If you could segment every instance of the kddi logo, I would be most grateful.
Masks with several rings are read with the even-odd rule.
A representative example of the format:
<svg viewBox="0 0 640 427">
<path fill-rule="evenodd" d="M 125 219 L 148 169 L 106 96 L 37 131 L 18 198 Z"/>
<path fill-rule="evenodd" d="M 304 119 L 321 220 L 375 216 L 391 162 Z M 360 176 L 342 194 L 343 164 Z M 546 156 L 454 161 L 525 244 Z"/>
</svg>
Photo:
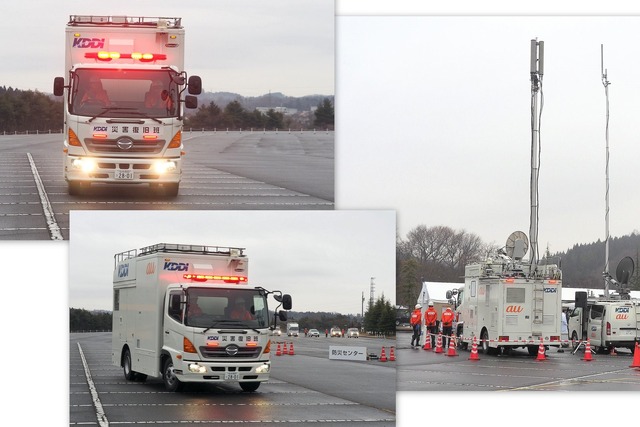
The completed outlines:
<svg viewBox="0 0 640 427">
<path fill-rule="evenodd" d="M 128 276 L 128 274 L 129 264 L 122 264 L 118 266 L 118 277 L 120 278 Z"/>
<path fill-rule="evenodd" d="M 507 306 L 505 311 L 508 313 L 519 313 L 523 311 L 523 307 L 518 305 L 509 305 L 511 306 Z"/>
<path fill-rule="evenodd" d="M 85 38 L 75 37 L 72 48 L 87 48 L 100 49 L 104 48 L 105 42 L 105 38 Z"/>
<path fill-rule="evenodd" d="M 172 271 L 188 271 L 188 268 L 189 264 L 187 263 L 165 262 L 163 270 Z"/>
</svg>

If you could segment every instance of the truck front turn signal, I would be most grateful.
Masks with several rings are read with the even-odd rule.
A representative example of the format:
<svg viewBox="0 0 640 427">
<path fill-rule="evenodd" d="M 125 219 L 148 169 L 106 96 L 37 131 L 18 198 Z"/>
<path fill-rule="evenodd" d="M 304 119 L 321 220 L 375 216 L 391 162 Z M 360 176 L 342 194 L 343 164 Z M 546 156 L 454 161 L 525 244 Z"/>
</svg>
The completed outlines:
<svg viewBox="0 0 640 427">
<path fill-rule="evenodd" d="M 183 352 L 190 353 L 197 353 L 195 346 L 192 344 L 190 340 L 185 337 L 183 339 Z"/>
</svg>

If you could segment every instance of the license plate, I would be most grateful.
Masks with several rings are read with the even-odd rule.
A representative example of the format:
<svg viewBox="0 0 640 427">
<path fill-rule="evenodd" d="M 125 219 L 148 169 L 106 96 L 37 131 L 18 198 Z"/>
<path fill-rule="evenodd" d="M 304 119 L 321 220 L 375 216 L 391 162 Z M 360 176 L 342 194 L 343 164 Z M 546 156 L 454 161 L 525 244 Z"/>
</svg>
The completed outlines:
<svg viewBox="0 0 640 427">
<path fill-rule="evenodd" d="M 116 170 L 115 173 L 115 179 L 130 180 L 134 179 L 133 171 L 120 170 Z"/>
<path fill-rule="evenodd" d="M 235 372 L 226 372 L 225 375 L 225 380 L 239 380 L 239 373 Z"/>
</svg>

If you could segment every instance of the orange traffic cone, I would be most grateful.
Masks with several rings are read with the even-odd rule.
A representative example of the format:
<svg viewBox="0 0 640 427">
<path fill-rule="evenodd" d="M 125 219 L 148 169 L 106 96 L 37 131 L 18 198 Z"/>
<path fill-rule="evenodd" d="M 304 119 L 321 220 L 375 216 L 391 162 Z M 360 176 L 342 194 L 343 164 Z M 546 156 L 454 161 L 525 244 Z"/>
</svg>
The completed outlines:
<svg viewBox="0 0 640 427">
<path fill-rule="evenodd" d="M 634 352 L 634 356 L 632 365 L 630 365 L 630 367 L 635 368 L 640 368 L 640 348 L 638 344 L 638 342 L 636 342 Z"/>
<path fill-rule="evenodd" d="M 582 359 L 582 360 L 587 361 L 591 361 L 593 360 L 591 350 L 590 341 L 588 338 L 585 347 L 584 356 Z"/>
<path fill-rule="evenodd" d="M 293 342 L 291 342 L 290 345 L 289 351 L 289 355 L 294 355 L 295 353 L 294 354 L 294 349 Z"/>
<path fill-rule="evenodd" d="M 615 350 L 615 347 L 612 346 L 610 351 L 610 355 L 613 356 L 617 356 L 617 354 Z"/>
<path fill-rule="evenodd" d="M 436 343 L 435 353 L 439 353 L 437 354 L 443 353 L 442 342 L 442 336 L 439 332 Z"/>
<path fill-rule="evenodd" d="M 281 350 L 281 346 L 280 342 L 278 342 L 277 347 L 276 354 L 274 355 L 278 356 L 281 356 L 282 354 Z"/>
<path fill-rule="evenodd" d="M 382 348 L 381 355 L 379 359 L 380 362 L 386 362 L 387 360 L 386 354 L 385 351 L 385 347 L 383 346 Z"/>
<path fill-rule="evenodd" d="M 284 355 L 288 355 L 288 351 L 287 344 L 285 341 L 283 344 L 283 349 L 282 354 Z"/>
<path fill-rule="evenodd" d="M 479 358 L 477 344 L 477 336 L 474 336 L 470 355 L 469 360 L 475 360 L 473 361 L 480 360 Z"/>
<path fill-rule="evenodd" d="M 425 343 L 423 347 L 424 350 L 430 350 L 432 349 L 431 342 L 431 337 L 430 333 L 427 333 L 425 336 Z"/>
<path fill-rule="evenodd" d="M 390 352 L 389 361 L 395 361 L 395 355 L 394 346 L 391 346 L 390 348 Z"/>
<path fill-rule="evenodd" d="M 542 361 L 546 360 L 545 351 L 545 347 L 543 343 L 543 339 L 541 338 L 537 357 L 536 360 L 538 361 Z"/>
<path fill-rule="evenodd" d="M 456 346 L 455 340 L 455 336 L 452 334 L 450 337 L 449 342 L 449 346 L 447 356 L 458 356 L 458 355 L 455 348 Z"/>
</svg>

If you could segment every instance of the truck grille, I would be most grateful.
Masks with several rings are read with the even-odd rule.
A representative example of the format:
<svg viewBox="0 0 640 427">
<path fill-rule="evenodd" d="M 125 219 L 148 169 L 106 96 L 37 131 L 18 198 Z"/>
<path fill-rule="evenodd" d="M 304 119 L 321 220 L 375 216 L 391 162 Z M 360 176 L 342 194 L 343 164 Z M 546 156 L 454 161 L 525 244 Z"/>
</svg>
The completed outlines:
<svg viewBox="0 0 640 427">
<path fill-rule="evenodd" d="M 84 141 L 88 150 L 93 153 L 119 153 L 123 154 L 130 153 L 135 153 L 156 154 L 161 152 L 165 145 L 166 141 L 164 140 L 156 140 L 150 141 L 136 140 L 132 139 L 132 143 L 131 147 L 127 149 L 123 149 L 119 147 L 116 139 L 100 139 L 86 138 Z"/>
<path fill-rule="evenodd" d="M 204 358 L 256 358 L 260 355 L 262 351 L 262 347 L 238 347 L 238 352 L 232 355 L 228 353 L 226 347 L 212 347 L 202 346 L 198 349 Z"/>
</svg>

